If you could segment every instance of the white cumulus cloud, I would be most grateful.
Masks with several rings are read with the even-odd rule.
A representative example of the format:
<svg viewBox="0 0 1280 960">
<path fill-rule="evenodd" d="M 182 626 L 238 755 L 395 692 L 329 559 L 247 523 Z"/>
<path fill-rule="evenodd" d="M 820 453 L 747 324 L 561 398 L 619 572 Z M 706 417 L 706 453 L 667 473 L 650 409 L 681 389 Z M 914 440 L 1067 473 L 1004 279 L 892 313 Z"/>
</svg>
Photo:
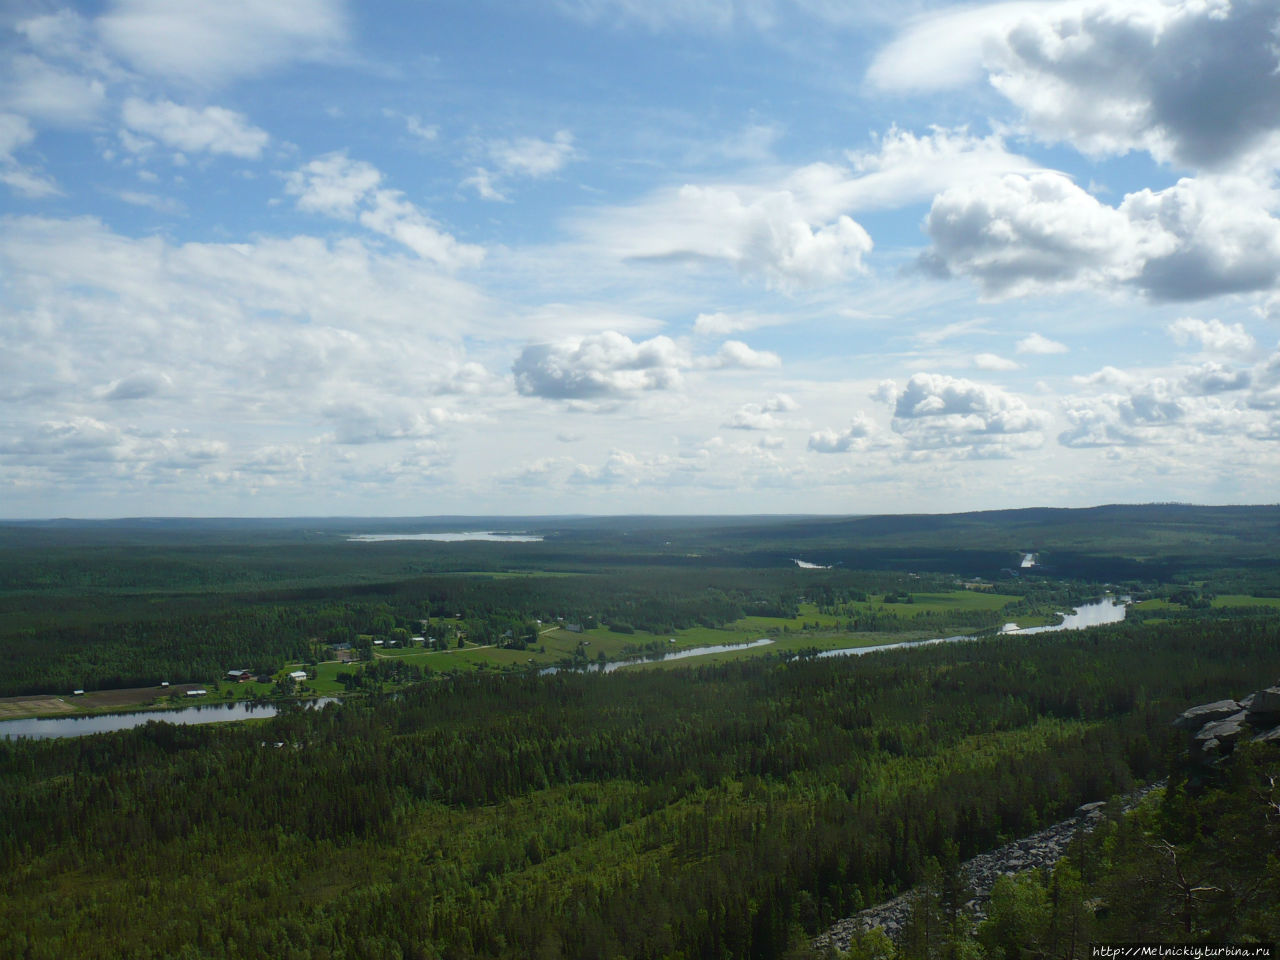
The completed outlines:
<svg viewBox="0 0 1280 960">
<path fill-rule="evenodd" d="M 791 412 L 798 408 L 796 401 L 787 394 L 777 394 L 761 403 L 747 403 L 740 407 L 725 425 L 732 429 L 749 430 L 770 430 L 778 428 L 783 421 L 777 414 Z"/>
<path fill-rule="evenodd" d="M 956 455 L 973 457 L 1008 456 L 1013 450 L 1039 447 L 1043 441 L 1042 431 L 1049 422 L 1048 413 L 1030 407 L 1021 397 L 997 387 L 939 374 L 917 373 L 900 390 L 891 382 L 882 385 L 877 394 L 893 403 L 892 429 L 904 438 L 911 449 L 919 451 L 945 451 Z"/>
<path fill-rule="evenodd" d="M 1018 341 L 1015 351 L 1021 354 L 1046 355 L 1060 354 L 1069 352 L 1069 348 L 1064 344 L 1044 336 L 1038 332 L 1032 333 Z"/>
<path fill-rule="evenodd" d="M 494 167 L 477 166 L 473 174 L 462 182 L 462 186 L 473 188 L 482 199 L 494 201 L 507 201 L 505 182 L 517 178 L 541 179 L 556 173 L 575 157 L 572 134 L 566 130 L 559 130 L 550 140 L 528 137 L 490 141 L 485 147 L 485 154 Z"/>
<path fill-rule="evenodd" d="M 1162 191 L 1143 190 L 1127 195 L 1117 209 L 1102 203 L 1061 175 L 1044 173 L 1030 176 L 1007 175 L 996 180 L 946 190 L 934 200 L 925 225 L 934 246 L 921 257 L 921 265 L 942 275 L 959 274 L 975 277 L 987 297 L 1020 296 L 1044 290 L 1133 286 L 1157 300 L 1194 300 L 1223 294 L 1267 290 L 1280 278 L 1280 221 L 1267 210 L 1272 195 L 1241 177 L 1187 178 Z"/>
<path fill-rule="evenodd" d="M 569 131 L 560 130 L 549 140 L 526 137 L 491 142 L 488 146 L 489 156 L 503 175 L 536 178 L 546 177 L 560 170 L 574 156 L 573 137 Z"/>
<path fill-rule="evenodd" d="M 122 122 L 131 132 L 151 137 L 166 145 L 191 153 L 206 152 L 233 156 L 245 159 L 259 159 L 270 138 L 265 131 L 252 125 L 242 114 L 217 106 L 196 109 L 165 100 L 149 102 L 131 96 L 122 105 Z"/>
<path fill-rule="evenodd" d="M 841 431 L 828 428 L 811 433 L 808 442 L 808 449 L 820 453 L 846 453 L 852 451 L 860 452 L 871 446 L 876 433 L 875 424 L 864 414 L 859 412 L 853 419 L 849 427 Z"/>
<path fill-rule="evenodd" d="M 632 395 L 645 391 L 671 389 L 681 384 L 681 370 L 691 365 L 687 352 L 668 337 L 658 336 L 638 343 L 617 332 L 609 331 L 595 335 L 527 346 L 512 365 L 517 389 L 521 394 L 552 399 L 595 399 Z"/>
<path fill-rule="evenodd" d="M 1020 369 L 1020 364 L 1014 361 L 992 353 L 982 353 L 973 356 L 973 365 L 980 369 L 990 371 L 1010 371 Z"/>
<path fill-rule="evenodd" d="M 1275 50 L 1277 11 L 1271 0 L 1069 0 L 1048 3 L 1008 2 L 946 11 L 917 21 L 878 55 L 867 75 L 878 87 L 903 90 L 937 89 L 972 83 L 985 73 L 991 85 L 1021 111 L 1026 126 L 1048 141 L 1066 141 L 1091 154 L 1120 154 L 1139 148 L 1158 158 L 1206 169 L 1230 167 L 1253 151 L 1273 149 L 1280 118 L 1273 107 L 1280 95 Z"/>
<path fill-rule="evenodd" d="M 945 272 L 975 276 L 987 296 L 1012 296 L 1037 290 L 1079 285 L 1106 285 L 1129 280 L 1140 271 L 1151 246 L 1161 253 L 1172 248 L 1172 239 L 1158 233 L 1154 237 L 1136 228 L 1121 212 L 1100 203 L 1065 177 L 1048 172 L 1030 176 L 1010 175 L 986 182 L 947 189 L 934 200 L 925 225 L 934 245 L 922 262 Z"/>
<path fill-rule="evenodd" d="M 0 112 L 0 180 L 12 189 L 28 197 L 42 197 L 61 193 L 52 179 L 37 169 L 21 163 L 15 155 L 17 151 L 30 145 L 35 140 L 35 132 L 27 118 L 14 114 Z"/>
<path fill-rule="evenodd" d="M 687 185 L 640 206 L 595 216 L 582 226 L 588 242 L 621 258 L 641 261 L 730 264 L 743 273 L 762 276 L 768 285 L 783 289 L 813 286 L 837 281 L 864 271 L 863 258 L 873 247 L 867 231 L 848 216 L 821 217 L 802 208 L 795 193 L 786 189 L 763 192 L 728 187 Z"/>
<path fill-rule="evenodd" d="M 713 356 L 701 360 L 698 365 L 716 369 L 760 369 L 775 368 L 781 366 L 781 358 L 775 352 L 755 350 L 745 343 L 737 340 L 730 340 L 725 342 Z"/>
<path fill-rule="evenodd" d="M 1216 319 L 1205 321 L 1197 318 L 1183 317 L 1169 324 L 1167 329 L 1178 344 L 1198 343 L 1203 351 L 1217 353 L 1230 353 L 1247 354 L 1254 350 L 1256 344 L 1254 338 L 1246 331 L 1241 323 L 1226 324 Z"/>
<path fill-rule="evenodd" d="M 401 191 L 381 187 L 382 173 L 369 163 L 349 159 L 345 153 L 339 152 L 323 156 L 288 174 L 285 181 L 285 191 L 295 197 L 298 209 L 347 220 L 355 220 L 369 230 L 396 240 L 423 258 L 434 262 L 447 269 L 474 266 L 483 259 L 484 251 L 480 246 L 461 243 L 444 231 L 423 211 L 405 198 Z"/>
<path fill-rule="evenodd" d="M 114 0 L 95 24 L 106 46 L 141 72 L 175 80 L 206 85 L 256 75 L 290 61 L 324 59 L 340 49 L 346 39 L 346 21 L 341 0 L 275 0 L 267 4 L 246 0 L 185 0 L 180 4 L 163 0 Z"/>
</svg>

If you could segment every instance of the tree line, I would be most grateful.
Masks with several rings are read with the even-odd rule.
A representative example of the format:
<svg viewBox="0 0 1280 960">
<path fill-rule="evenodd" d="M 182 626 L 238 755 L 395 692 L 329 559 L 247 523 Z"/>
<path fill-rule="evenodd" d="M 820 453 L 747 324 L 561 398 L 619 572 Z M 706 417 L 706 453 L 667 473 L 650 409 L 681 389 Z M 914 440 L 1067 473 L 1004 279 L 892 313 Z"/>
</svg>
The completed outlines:
<svg viewBox="0 0 1280 960">
<path fill-rule="evenodd" d="M 1126 625 L 1077 635 L 1002 638 L 836 660 L 754 660 L 682 671 L 455 678 L 232 727 L 179 727 L 157 722 L 131 731 L 63 741 L 0 743 L 0 954 L 8 956 L 466 957 L 782 957 L 802 952 L 808 936 L 830 922 L 927 878 L 935 862 L 970 856 L 1173 768 L 1179 746 L 1168 723 L 1185 705 L 1237 691 L 1280 666 L 1280 628 L 1275 619 L 1157 626 Z"/>
</svg>

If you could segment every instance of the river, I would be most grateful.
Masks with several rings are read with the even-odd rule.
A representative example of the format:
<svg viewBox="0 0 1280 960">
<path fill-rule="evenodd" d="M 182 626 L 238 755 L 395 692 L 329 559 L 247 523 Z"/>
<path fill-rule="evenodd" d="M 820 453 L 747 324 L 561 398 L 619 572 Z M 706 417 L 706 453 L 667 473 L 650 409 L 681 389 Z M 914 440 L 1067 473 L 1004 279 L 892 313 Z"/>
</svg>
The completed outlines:
<svg viewBox="0 0 1280 960">
<path fill-rule="evenodd" d="M 235 702 L 176 709 L 86 716 L 20 719 L 0 722 L 0 738 L 28 737 L 41 739 L 46 738 L 77 736 L 128 729 L 156 720 L 181 724 L 201 724 L 270 717 L 278 712 L 276 705 L 269 703 Z M 1125 599 L 1107 597 L 1093 603 L 1080 605 L 1059 624 L 1025 628 L 1007 625 L 1000 635 L 1022 635 L 1078 629 L 1122 621 L 1126 612 Z M 580 669 L 586 672 L 610 673 L 625 666 L 683 659 L 710 654 L 750 649 L 775 643 L 772 639 L 763 638 L 746 643 L 705 646 L 674 651 L 657 656 L 588 664 Z M 822 651 L 816 657 L 854 656 L 897 648 L 976 639 L 971 634 L 947 637 Z M 334 697 L 303 702 L 314 708 L 335 701 Z M 541 670 L 540 674 L 553 674 L 564 668 L 548 667 Z"/>
<path fill-rule="evenodd" d="M 153 720 L 184 725 L 216 723 L 250 719 L 265 719 L 276 715 L 279 711 L 277 704 L 245 701 L 223 704 L 212 704 L 173 709 L 90 715 L 19 719 L 0 722 L 0 738 L 6 739 L 20 737 L 40 739 L 78 736 L 129 729 Z M 301 701 L 308 709 L 321 707 L 329 702 L 337 702 L 336 698 L 320 698 L 312 701 Z"/>
<path fill-rule="evenodd" d="M 1127 609 L 1126 598 L 1105 597 L 1092 603 L 1079 605 L 1071 614 L 1065 614 L 1062 623 L 1017 629 L 1015 624 L 1008 624 L 1000 631 L 1000 635 L 1026 635 L 1079 629 L 1124 621 Z M 960 635 L 948 637 L 913 641 L 902 641 L 871 646 L 830 650 L 817 654 L 821 658 L 864 654 L 901 647 L 926 645 L 977 639 L 974 635 Z"/>
<path fill-rule="evenodd" d="M 717 653 L 738 651 L 773 644 L 775 640 L 768 638 L 763 638 L 752 641 L 736 644 L 713 645 L 686 649 L 645 657 L 639 657 L 601 663 L 589 663 L 581 667 L 547 667 L 538 671 L 540 675 L 552 675 L 563 669 L 591 672 L 610 673 L 623 667 L 634 665 L 678 660 Z"/>
<path fill-rule="evenodd" d="M 536 535 L 482 531 L 466 531 L 408 534 L 373 534 L 353 535 L 347 539 L 351 542 L 423 541 L 448 542 L 480 541 L 485 542 L 541 542 L 544 538 L 540 535 Z"/>
</svg>

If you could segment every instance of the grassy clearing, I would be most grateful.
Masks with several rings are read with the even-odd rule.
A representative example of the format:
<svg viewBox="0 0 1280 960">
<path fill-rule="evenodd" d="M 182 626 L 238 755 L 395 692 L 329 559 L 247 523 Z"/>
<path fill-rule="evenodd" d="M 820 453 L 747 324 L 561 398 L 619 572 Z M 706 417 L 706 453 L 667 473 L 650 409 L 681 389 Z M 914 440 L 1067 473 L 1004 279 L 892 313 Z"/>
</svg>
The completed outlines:
<svg viewBox="0 0 1280 960">
<path fill-rule="evenodd" d="M 557 627 L 544 630 L 535 642 L 523 650 L 471 645 L 435 650 L 419 648 L 377 648 L 375 658 L 400 660 L 431 672 L 532 669 L 560 664 L 581 652 L 591 662 L 637 658 L 656 651 L 675 652 L 710 646 L 744 645 L 765 637 L 776 641 L 768 646 L 710 654 L 661 664 L 655 662 L 637 665 L 632 668 L 683 667 L 773 653 L 860 647 L 890 642 L 927 639 L 940 635 L 933 627 L 888 633 L 846 632 L 839 629 L 848 617 L 820 613 L 816 604 L 803 602 L 794 618 L 748 616 L 722 627 L 694 627 L 658 634 L 641 630 L 621 634 L 601 626 L 574 632 Z M 863 610 L 879 608 L 910 620 L 924 614 L 979 610 L 999 610 L 1019 599 L 1015 596 L 958 589 L 952 592 L 915 594 L 912 603 L 883 604 L 881 597 L 852 605 Z M 320 664 L 316 679 L 306 686 L 324 696 L 343 692 L 336 673 L 360 669 L 356 664 Z M 1048 617 L 1020 617 L 1022 627 L 1048 622 Z"/>
<path fill-rule="evenodd" d="M 1280 597 L 1260 597 L 1238 594 L 1224 594 L 1213 598 L 1209 605 L 1215 609 L 1249 607 L 1261 607 L 1280 609 Z M 1145 612 L 1164 611 L 1183 611 L 1190 609 L 1183 604 L 1163 598 L 1154 598 L 1138 602 L 1136 606 Z"/>
<path fill-rule="evenodd" d="M 1256 597 L 1245 595 L 1221 595 L 1214 598 L 1211 602 L 1211 606 L 1215 608 L 1234 607 L 1259 607 L 1280 608 L 1280 597 Z"/>
<path fill-rule="evenodd" d="M 25 696 L 0 700 L 0 720 L 18 719 L 30 717 L 77 713 L 76 707 L 62 698 L 42 696 Z"/>
<path fill-rule="evenodd" d="M 976 611 L 998 611 L 1018 602 L 1020 597 L 983 591 L 958 590 L 942 593 L 924 593 L 912 594 L 912 603 L 885 603 L 883 595 L 843 605 L 855 615 L 879 610 L 905 618 L 915 618 L 928 614 L 940 614 Z M 761 617 L 746 617 L 731 626 L 757 630 L 803 629 L 806 624 L 817 623 L 820 627 L 833 628 L 848 617 L 848 613 L 839 616 L 820 613 L 816 604 L 802 603 L 795 618 Z"/>
<path fill-rule="evenodd" d="M 416 647 L 375 648 L 375 659 L 393 659 L 417 666 L 429 675 L 480 670 L 522 670 L 558 665 L 582 652 L 592 662 L 637 658 L 653 652 L 675 652 L 710 646 L 744 645 L 765 637 L 775 640 L 773 644 L 744 650 L 713 653 L 665 663 L 642 663 L 626 669 L 678 668 L 780 653 L 858 647 L 908 640 L 930 639 L 941 634 L 935 627 L 880 633 L 848 632 L 839 628 L 849 617 L 822 614 L 814 603 L 802 603 L 795 618 L 748 616 L 720 628 L 695 627 L 658 634 L 640 630 L 627 634 L 600 627 L 573 632 L 557 627 L 547 629 L 525 650 L 472 645 L 433 650 Z M 202 697 L 186 697 L 184 687 L 135 691 L 106 691 L 81 698 L 34 698 L 28 707 L 14 701 L 0 701 L 0 716 L 13 717 L 195 705 L 254 699 L 270 699 L 276 688 L 273 683 L 219 681 L 202 684 L 209 692 Z M 860 610 L 883 609 L 909 621 L 927 613 L 1002 609 L 1020 598 L 995 593 L 961 590 L 948 592 L 914 594 L 912 603 L 883 604 L 883 596 L 849 605 Z M 359 662 L 330 661 L 316 665 L 290 664 L 283 672 L 304 669 L 315 676 L 299 685 L 300 696 L 338 696 L 346 692 L 337 674 L 361 670 Z M 1214 604 L 1239 605 L 1262 602 L 1280 607 L 1280 597 L 1257 602 L 1251 598 L 1222 597 Z M 1021 627 L 1048 622 L 1047 617 L 1019 617 Z M 113 702 L 96 702 L 105 696 Z"/>
</svg>

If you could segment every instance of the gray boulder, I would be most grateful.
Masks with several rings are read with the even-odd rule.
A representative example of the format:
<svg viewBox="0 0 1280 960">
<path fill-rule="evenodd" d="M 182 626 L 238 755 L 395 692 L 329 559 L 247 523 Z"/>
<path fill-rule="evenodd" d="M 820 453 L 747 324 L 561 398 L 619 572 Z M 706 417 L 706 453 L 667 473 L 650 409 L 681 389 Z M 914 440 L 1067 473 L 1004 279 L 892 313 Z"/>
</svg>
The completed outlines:
<svg viewBox="0 0 1280 960">
<path fill-rule="evenodd" d="M 1173 723 L 1175 727 L 1190 731 L 1197 730 L 1203 727 L 1206 723 L 1227 718 L 1241 711 L 1241 705 L 1236 700 L 1223 700 L 1213 703 L 1200 705 L 1190 708 L 1182 713 Z"/>
<path fill-rule="evenodd" d="M 1280 726 L 1277 726 L 1272 729 L 1260 733 L 1253 738 L 1253 742 L 1276 743 L 1280 744 Z"/>
<path fill-rule="evenodd" d="M 1201 764 L 1210 765 L 1215 763 L 1234 749 L 1236 742 L 1245 731 L 1246 711 L 1239 711 L 1229 717 L 1204 724 L 1194 735 L 1190 752 L 1193 759 Z"/>
<path fill-rule="evenodd" d="M 1215 738 L 1223 747 L 1232 744 L 1242 734 L 1247 715 L 1245 711 L 1240 711 L 1229 717 L 1204 724 L 1198 732 L 1194 735 L 1194 739 L 1199 742 L 1206 742 Z"/>
<path fill-rule="evenodd" d="M 1251 718 L 1257 716 L 1280 715 L 1280 686 L 1273 686 L 1254 693 L 1247 708 Z"/>
</svg>

